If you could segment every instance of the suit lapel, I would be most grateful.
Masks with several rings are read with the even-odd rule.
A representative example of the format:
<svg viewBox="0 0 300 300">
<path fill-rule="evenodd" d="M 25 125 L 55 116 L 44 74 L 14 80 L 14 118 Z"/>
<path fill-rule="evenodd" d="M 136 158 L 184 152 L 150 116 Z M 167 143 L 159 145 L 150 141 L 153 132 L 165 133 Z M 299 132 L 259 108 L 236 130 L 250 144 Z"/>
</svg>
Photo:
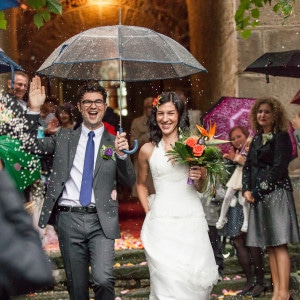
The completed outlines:
<svg viewBox="0 0 300 300">
<path fill-rule="evenodd" d="M 75 156 L 81 132 L 81 125 L 78 129 L 74 130 L 73 130 L 68 139 L 68 148 L 70 148 L 65 150 L 70 152 L 68 156 L 69 160 L 68 162 L 69 170 L 71 170 Z"/>
<path fill-rule="evenodd" d="M 102 167 L 104 160 L 101 156 L 101 149 L 103 145 L 110 146 L 114 146 L 114 141 L 111 137 L 109 133 L 105 130 L 104 130 L 99 147 L 99 149 L 97 155 L 96 163 L 94 173 L 94 180 L 100 171 Z"/>
</svg>

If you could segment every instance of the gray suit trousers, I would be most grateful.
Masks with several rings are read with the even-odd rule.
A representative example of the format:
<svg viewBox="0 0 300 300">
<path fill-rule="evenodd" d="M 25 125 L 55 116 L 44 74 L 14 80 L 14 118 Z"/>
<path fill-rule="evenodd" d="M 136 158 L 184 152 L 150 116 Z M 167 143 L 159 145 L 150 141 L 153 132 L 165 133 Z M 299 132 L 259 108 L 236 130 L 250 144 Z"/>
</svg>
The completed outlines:
<svg viewBox="0 0 300 300">
<path fill-rule="evenodd" d="M 59 243 L 67 278 L 69 295 L 71 300 L 89 300 L 89 285 L 93 288 L 95 295 L 95 300 L 114 300 L 114 279 L 113 275 L 114 253 L 114 240 L 106 238 L 102 230 L 97 213 L 64 212 L 60 211 L 56 222 L 58 234 Z M 89 266 L 91 267 L 91 274 L 89 273 Z"/>
</svg>

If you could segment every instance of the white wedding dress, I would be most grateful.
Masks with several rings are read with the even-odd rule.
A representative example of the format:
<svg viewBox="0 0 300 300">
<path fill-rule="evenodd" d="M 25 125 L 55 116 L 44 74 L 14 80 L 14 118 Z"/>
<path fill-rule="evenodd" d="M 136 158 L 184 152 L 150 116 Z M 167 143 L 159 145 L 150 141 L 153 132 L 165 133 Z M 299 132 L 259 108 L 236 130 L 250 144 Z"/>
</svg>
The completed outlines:
<svg viewBox="0 0 300 300">
<path fill-rule="evenodd" d="M 141 236 L 145 251 L 150 273 L 150 284 L 151 288 L 150 299 L 169 300 L 173 299 L 184 300 L 205 300 L 209 298 L 213 285 L 217 283 L 218 277 L 218 271 L 208 234 L 208 227 L 201 202 L 194 186 L 187 184 L 188 172 L 188 166 L 178 163 L 172 164 L 167 158 L 161 144 L 154 150 L 149 162 L 154 182 L 156 194 L 149 196 L 150 210 L 147 214 L 142 227 Z"/>
</svg>

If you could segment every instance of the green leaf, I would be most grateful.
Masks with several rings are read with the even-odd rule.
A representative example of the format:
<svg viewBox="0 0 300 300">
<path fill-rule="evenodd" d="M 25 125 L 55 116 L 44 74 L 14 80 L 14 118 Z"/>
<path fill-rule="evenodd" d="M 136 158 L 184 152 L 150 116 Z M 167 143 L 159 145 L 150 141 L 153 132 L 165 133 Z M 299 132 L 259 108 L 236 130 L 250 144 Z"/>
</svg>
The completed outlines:
<svg viewBox="0 0 300 300">
<path fill-rule="evenodd" d="M 61 3 L 57 0 L 47 0 L 46 3 L 46 5 L 50 12 L 58 14 L 62 14 L 62 7 Z"/>
<path fill-rule="evenodd" d="M 27 4 L 33 8 L 38 10 L 39 9 L 46 5 L 46 0 L 27 0 Z"/>
<path fill-rule="evenodd" d="M 34 23 L 37 27 L 39 29 L 44 25 L 43 16 L 43 14 L 41 13 L 36 13 L 34 16 Z"/>
<path fill-rule="evenodd" d="M 256 8 L 256 9 L 251 10 L 251 16 L 254 18 L 258 19 L 260 15 L 260 13 L 259 9 Z"/>
<path fill-rule="evenodd" d="M 250 0 L 240 0 L 240 6 L 238 6 L 242 9 L 247 10 L 250 8 Z"/>
<path fill-rule="evenodd" d="M 273 10 L 275 13 L 279 13 L 278 12 L 280 8 L 280 4 L 278 2 L 275 6 L 274 4 Z"/>
<path fill-rule="evenodd" d="M 254 27 L 256 27 L 260 25 L 260 22 L 257 20 L 253 20 L 255 21 L 251 22 L 251 26 Z"/>
<path fill-rule="evenodd" d="M 248 39 L 251 35 L 251 30 L 250 29 L 246 29 L 244 30 L 240 33 L 241 35 L 244 39 Z"/>
<path fill-rule="evenodd" d="M 2 29 L 6 30 L 7 26 L 7 21 L 5 20 L 1 20 L 0 18 L 0 29 Z"/>
<path fill-rule="evenodd" d="M 285 5 L 282 9 L 282 14 L 286 17 L 291 15 L 293 8 L 292 6 L 288 4 L 289 5 Z"/>
<path fill-rule="evenodd" d="M 43 19 L 44 19 L 45 22 L 48 22 L 51 18 L 51 14 L 49 13 L 50 12 L 45 10 L 39 13 L 41 14 Z"/>
<path fill-rule="evenodd" d="M 0 11 L 0 29 L 6 29 L 7 25 L 7 20 L 6 22 L 5 16 L 3 11 Z"/>
</svg>

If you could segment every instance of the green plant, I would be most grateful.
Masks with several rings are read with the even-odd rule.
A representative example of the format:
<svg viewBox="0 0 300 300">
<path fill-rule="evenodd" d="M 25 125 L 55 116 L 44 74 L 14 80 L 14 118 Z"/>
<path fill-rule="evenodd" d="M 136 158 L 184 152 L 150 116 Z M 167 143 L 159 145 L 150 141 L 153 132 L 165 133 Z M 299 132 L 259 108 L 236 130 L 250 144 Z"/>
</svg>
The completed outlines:
<svg viewBox="0 0 300 300">
<path fill-rule="evenodd" d="M 259 21 L 261 9 L 266 5 L 273 5 L 272 9 L 274 13 L 282 15 L 283 19 L 282 25 L 284 24 L 287 18 L 292 15 L 296 0 L 279 0 L 273 1 L 273 4 L 272 4 L 272 0 L 240 0 L 239 6 L 235 14 L 235 20 L 237 29 L 242 37 L 246 39 L 251 36 L 251 28 L 255 27 L 260 25 L 260 19 Z"/>
<path fill-rule="evenodd" d="M 60 14 L 62 14 L 62 6 L 59 0 L 23 0 L 20 4 L 21 8 L 25 7 L 26 9 L 30 9 L 34 11 L 34 15 L 33 20 L 34 23 L 38 29 L 43 26 L 45 22 L 48 22 L 51 18 L 51 13 Z M 6 29 L 7 23 L 4 12 L 0 10 L 0 29 Z"/>
</svg>

